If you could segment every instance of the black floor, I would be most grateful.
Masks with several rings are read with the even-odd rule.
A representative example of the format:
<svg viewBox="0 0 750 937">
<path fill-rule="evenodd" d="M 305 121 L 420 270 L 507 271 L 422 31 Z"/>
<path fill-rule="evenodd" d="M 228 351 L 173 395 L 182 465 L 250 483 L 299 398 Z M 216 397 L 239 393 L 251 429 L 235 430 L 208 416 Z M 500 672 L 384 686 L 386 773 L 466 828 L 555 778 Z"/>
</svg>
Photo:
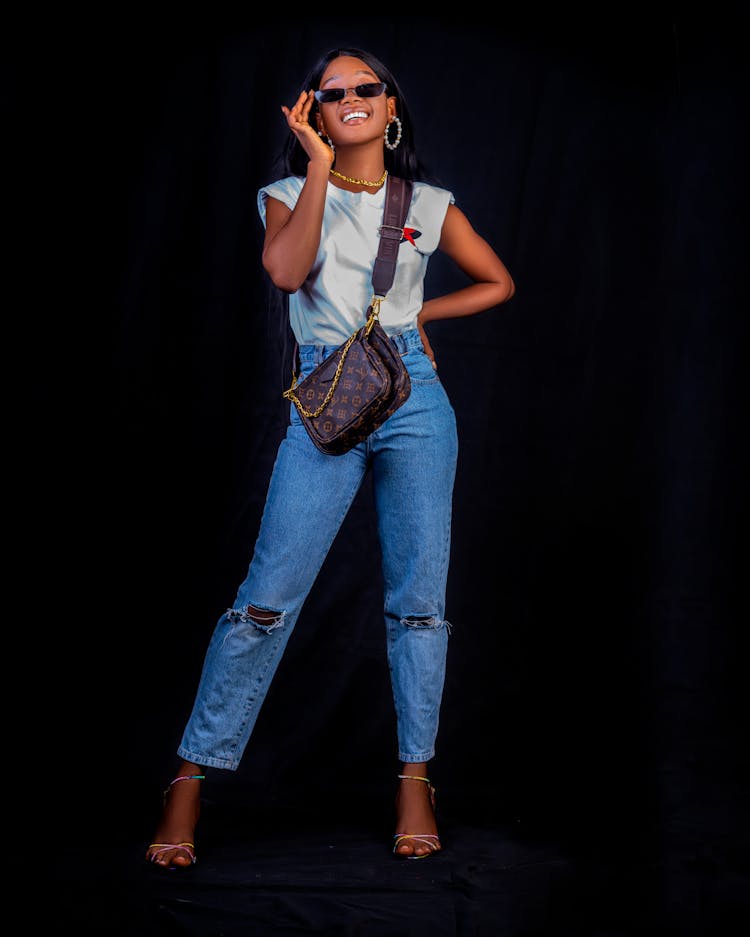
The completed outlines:
<svg viewBox="0 0 750 937">
<path fill-rule="evenodd" d="M 150 828 L 135 820 L 117 834 L 105 828 L 91 830 L 85 840 L 57 844 L 54 883 L 30 905 L 29 924 L 46 915 L 55 932 L 142 937 L 193 935 L 200 937 L 297 937 L 301 935 L 348 937 L 611 937 L 741 934 L 747 922 L 747 861 L 728 843 L 704 830 L 673 830 L 669 843 L 662 837 L 641 837 L 629 817 L 626 828 L 615 816 L 603 817 L 597 830 L 570 830 L 564 838 L 547 837 L 522 817 L 502 817 L 491 803 L 474 796 L 468 805 L 456 792 L 445 791 L 437 809 L 444 851 L 421 861 L 393 857 L 388 841 L 393 827 L 387 799 L 363 791 L 363 802 L 371 808 L 358 815 L 351 804 L 337 815 L 333 803 L 305 800 L 303 791 L 295 803 L 254 796 L 253 804 L 205 800 L 197 840 L 198 864 L 187 870 L 168 871 L 151 866 L 143 858 Z"/>
</svg>

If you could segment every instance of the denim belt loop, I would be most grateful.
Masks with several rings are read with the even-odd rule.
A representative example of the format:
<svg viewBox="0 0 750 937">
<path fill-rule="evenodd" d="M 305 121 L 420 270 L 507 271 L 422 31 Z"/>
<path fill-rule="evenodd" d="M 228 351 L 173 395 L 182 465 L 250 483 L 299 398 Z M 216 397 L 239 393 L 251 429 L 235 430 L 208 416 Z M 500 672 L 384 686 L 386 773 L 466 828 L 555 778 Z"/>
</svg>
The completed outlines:
<svg viewBox="0 0 750 937">
<path fill-rule="evenodd" d="M 422 350 L 422 342 L 417 328 L 413 328 L 397 334 L 389 336 L 392 341 L 401 355 L 405 355 L 412 350 Z"/>
</svg>

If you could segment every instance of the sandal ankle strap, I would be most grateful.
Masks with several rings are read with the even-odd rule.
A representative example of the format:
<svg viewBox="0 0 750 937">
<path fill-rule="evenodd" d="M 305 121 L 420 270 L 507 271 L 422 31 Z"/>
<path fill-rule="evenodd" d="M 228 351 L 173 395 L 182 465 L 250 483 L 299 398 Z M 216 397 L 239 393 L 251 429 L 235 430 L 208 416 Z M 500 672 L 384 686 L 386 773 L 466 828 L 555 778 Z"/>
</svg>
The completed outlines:
<svg viewBox="0 0 750 937">
<path fill-rule="evenodd" d="M 399 779 L 414 780 L 425 782 L 427 786 L 429 796 L 433 809 L 435 808 L 436 790 L 435 786 L 431 782 L 429 778 L 422 776 L 399 774 L 397 776 Z"/>
<path fill-rule="evenodd" d="M 205 775 L 192 775 L 190 776 L 178 776 L 171 781 L 163 792 L 163 797 L 164 805 L 166 806 L 167 797 L 174 785 L 180 781 L 189 780 L 205 780 Z"/>
<path fill-rule="evenodd" d="M 204 780 L 206 775 L 192 775 L 190 776 L 180 776 L 175 778 L 170 782 L 169 787 L 180 781 L 193 779 Z"/>
</svg>

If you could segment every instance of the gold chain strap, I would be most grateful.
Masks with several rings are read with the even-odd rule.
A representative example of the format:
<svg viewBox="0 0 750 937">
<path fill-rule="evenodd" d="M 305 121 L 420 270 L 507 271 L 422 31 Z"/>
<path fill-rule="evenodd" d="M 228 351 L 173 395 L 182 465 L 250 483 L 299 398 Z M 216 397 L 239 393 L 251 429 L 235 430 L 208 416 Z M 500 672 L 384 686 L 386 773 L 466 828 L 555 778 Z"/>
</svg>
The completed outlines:
<svg viewBox="0 0 750 937">
<path fill-rule="evenodd" d="M 308 418 L 317 418 L 328 405 L 337 387 L 349 349 L 360 330 L 356 331 L 349 338 L 344 346 L 330 387 L 323 402 L 313 411 L 307 410 L 294 391 L 297 385 L 297 379 L 293 370 L 292 383 L 289 389 L 283 392 L 283 398 L 293 401 L 301 414 Z M 373 297 L 370 307 L 371 311 L 367 321 L 365 335 L 369 334 L 379 316 L 381 297 Z"/>
</svg>

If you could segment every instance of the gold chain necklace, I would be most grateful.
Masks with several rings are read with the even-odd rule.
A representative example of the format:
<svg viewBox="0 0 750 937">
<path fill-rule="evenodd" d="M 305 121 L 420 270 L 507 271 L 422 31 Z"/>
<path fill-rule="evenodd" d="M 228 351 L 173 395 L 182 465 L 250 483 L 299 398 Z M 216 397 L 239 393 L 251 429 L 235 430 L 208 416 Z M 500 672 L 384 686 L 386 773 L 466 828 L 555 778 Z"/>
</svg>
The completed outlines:
<svg viewBox="0 0 750 937">
<path fill-rule="evenodd" d="M 385 181 L 388 173 L 385 169 L 379 180 L 375 182 L 368 181 L 363 179 L 358 179 L 347 176 L 331 168 L 329 173 L 343 180 L 352 184 L 363 185 L 369 187 L 380 187 Z"/>
</svg>

